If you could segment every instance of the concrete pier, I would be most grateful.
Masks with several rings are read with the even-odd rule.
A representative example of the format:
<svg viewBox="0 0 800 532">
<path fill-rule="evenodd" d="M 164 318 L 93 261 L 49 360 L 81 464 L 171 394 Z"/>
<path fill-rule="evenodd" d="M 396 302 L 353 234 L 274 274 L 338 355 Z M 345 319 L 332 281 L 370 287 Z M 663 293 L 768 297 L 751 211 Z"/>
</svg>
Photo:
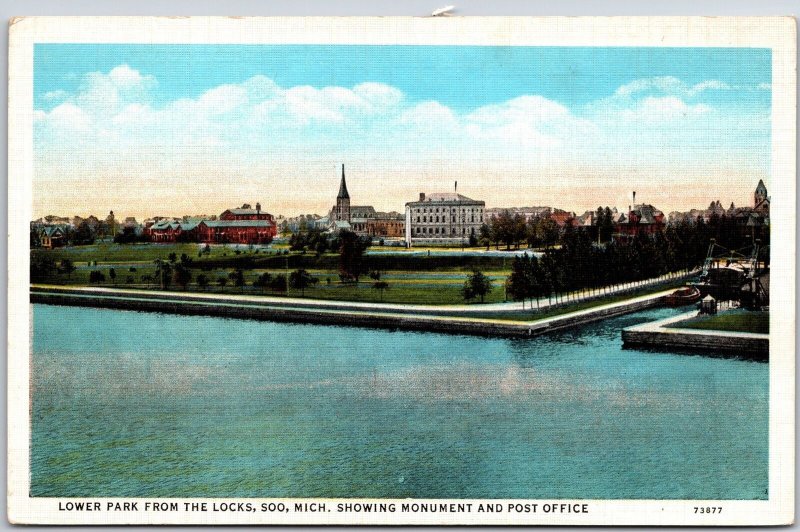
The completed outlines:
<svg viewBox="0 0 800 532">
<path fill-rule="evenodd" d="M 332 301 L 268 298 L 246 296 L 155 291 L 147 292 L 125 289 L 42 286 L 31 286 L 31 303 L 98 307 L 142 311 L 321 324 L 355 326 L 399 330 L 411 330 L 486 336 L 529 337 L 560 330 L 607 318 L 658 306 L 671 290 L 538 320 L 522 321 L 535 318 L 535 314 L 521 314 L 518 321 L 471 317 L 469 312 L 454 316 L 452 307 L 442 306 L 438 310 L 449 315 L 435 315 L 412 306 L 403 309 L 401 305 L 369 304 Z"/>
<path fill-rule="evenodd" d="M 624 329 L 621 335 L 625 346 L 640 346 L 658 348 L 670 348 L 700 350 L 719 352 L 725 354 L 750 358 L 769 359 L 769 335 L 741 332 L 673 328 L 669 326 L 696 316 L 698 312 L 694 311 L 666 319 L 638 325 Z"/>
</svg>

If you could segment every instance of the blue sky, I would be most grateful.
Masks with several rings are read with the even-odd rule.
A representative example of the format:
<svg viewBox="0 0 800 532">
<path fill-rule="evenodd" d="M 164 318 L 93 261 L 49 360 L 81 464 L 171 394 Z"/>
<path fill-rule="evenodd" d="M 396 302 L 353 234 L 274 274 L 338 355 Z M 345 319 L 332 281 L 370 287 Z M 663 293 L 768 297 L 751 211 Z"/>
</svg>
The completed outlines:
<svg viewBox="0 0 800 532">
<path fill-rule="evenodd" d="M 742 203 L 760 178 L 769 176 L 771 55 L 769 49 L 413 46 L 335 46 L 38 44 L 34 52 L 34 124 L 36 211 L 84 212 L 110 208 L 147 216 L 156 204 L 176 214 L 221 211 L 231 203 L 271 200 L 274 213 L 324 212 L 337 188 L 332 169 L 343 161 L 352 169 L 349 186 L 357 203 L 374 203 L 378 208 L 399 210 L 419 192 L 443 190 L 457 178 L 467 192 L 491 206 L 558 203 L 569 209 L 591 208 L 596 203 L 623 205 L 627 189 L 637 185 L 651 202 L 666 209 L 706 205 L 713 199 Z M 92 185 L 91 190 L 60 197 L 45 190 L 56 179 Z M 127 197 L 119 191 L 120 181 L 146 187 L 145 196 Z M 671 197 L 655 197 L 668 184 Z"/>
</svg>

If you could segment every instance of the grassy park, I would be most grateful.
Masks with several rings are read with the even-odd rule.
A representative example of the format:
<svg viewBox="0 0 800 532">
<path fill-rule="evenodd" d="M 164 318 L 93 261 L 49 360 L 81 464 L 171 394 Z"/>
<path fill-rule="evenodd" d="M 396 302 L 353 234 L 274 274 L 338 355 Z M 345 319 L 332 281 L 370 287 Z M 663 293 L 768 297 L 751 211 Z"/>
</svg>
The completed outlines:
<svg viewBox="0 0 800 532">
<path fill-rule="evenodd" d="M 52 260 L 58 267 L 64 259 L 70 261 L 74 269 L 68 272 L 55 269 L 37 278 L 36 282 L 51 284 L 99 286 L 155 290 L 159 288 L 155 260 L 180 262 L 181 254 L 192 260 L 188 267 L 192 278 L 186 287 L 187 291 L 227 294 L 286 295 L 286 291 L 264 286 L 254 286 L 254 282 L 266 272 L 273 279 L 281 275 L 288 276 L 299 267 L 305 269 L 314 280 L 304 290 L 289 288 L 288 296 L 332 300 L 440 305 L 463 304 L 462 288 L 471 263 L 478 262 L 493 284 L 493 290 L 483 299 L 487 303 L 504 301 L 504 285 L 511 258 L 495 257 L 477 258 L 443 257 L 435 254 L 416 256 L 378 255 L 367 259 L 368 267 L 377 269 L 386 288 L 375 289 L 376 280 L 362 274 L 358 283 L 340 281 L 338 267 L 339 256 L 335 253 L 316 254 L 291 252 L 287 250 L 242 246 L 211 246 L 207 251 L 199 244 L 119 244 L 103 243 L 88 246 L 75 246 L 51 250 L 37 249 L 31 251 L 31 261 Z M 243 282 L 239 287 L 231 275 L 238 270 L 242 272 Z M 93 271 L 104 275 L 101 281 L 89 279 Z M 202 275 L 208 281 L 205 287 L 198 282 Z M 180 290 L 184 288 L 173 283 L 169 289 Z M 403 268 L 385 270 L 386 266 Z"/>
<path fill-rule="evenodd" d="M 769 334 L 769 312 L 759 311 L 750 311 L 742 309 L 737 309 L 719 313 L 715 315 L 702 315 L 680 322 L 671 325 L 671 328 L 677 328 L 739 332 L 743 332 L 765 334 Z"/>
<path fill-rule="evenodd" d="M 598 272 L 619 271 L 604 264 L 594 264 L 583 257 L 561 257 L 560 264 L 550 261 L 546 280 L 561 283 L 561 290 L 550 288 L 552 296 L 560 302 L 557 306 L 535 311 L 530 309 L 533 287 L 512 283 L 516 275 L 532 275 L 536 270 L 530 260 L 518 260 L 513 253 L 460 253 L 456 250 L 436 251 L 371 248 L 359 259 L 359 279 L 341 276 L 343 255 L 335 252 L 316 253 L 261 246 L 209 246 L 193 243 L 155 244 L 116 244 L 103 242 L 96 244 L 53 249 L 31 249 L 31 281 L 42 284 L 127 288 L 145 290 L 170 290 L 209 293 L 302 297 L 311 299 L 427 305 L 487 304 L 513 300 L 524 289 L 529 309 L 509 311 L 503 314 L 487 313 L 486 318 L 517 320 L 522 316 L 527 320 L 584 309 L 678 286 L 682 281 L 676 276 L 667 276 L 668 281 L 646 286 L 640 282 L 609 278 L 599 285 Z M 477 274 L 490 289 L 465 298 L 465 280 Z M 616 283 L 625 283 L 625 292 L 607 294 L 601 287 Z M 594 276 L 594 284 L 582 285 L 574 264 L 583 265 L 583 276 Z M 594 296 L 576 301 L 575 293 Z M 575 283 L 570 289 L 569 275 Z M 652 272 L 651 277 L 658 277 L 658 272 Z"/>
</svg>

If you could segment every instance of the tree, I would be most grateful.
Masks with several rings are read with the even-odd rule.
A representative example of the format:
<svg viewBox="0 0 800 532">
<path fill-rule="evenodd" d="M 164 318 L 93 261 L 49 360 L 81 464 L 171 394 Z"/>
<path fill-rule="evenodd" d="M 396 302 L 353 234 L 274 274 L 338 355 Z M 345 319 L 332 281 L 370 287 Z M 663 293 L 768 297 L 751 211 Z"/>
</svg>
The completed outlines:
<svg viewBox="0 0 800 532">
<path fill-rule="evenodd" d="M 611 210 L 607 205 L 604 210 L 604 214 L 602 222 L 600 225 L 599 230 L 601 242 L 606 242 L 610 241 L 614 231 L 614 223 Z"/>
<path fill-rule="evenodd" d="M 109 276 L 114 284 L 116 284 L 116 276 L 117 278 L 116 272 L 114 268 L 110 268 L 109 271 Z"/>
<path fill-rule="evenodd" d="M 272 281 L 272 275 L 268 272 L 264 272 L 256 278 L 253 282 L 253 286 L 257 288 L 261 288 L 262 292 L 269 286 Z"/>
<path fill-rule="evenodd" d="M 478 240 L 481 245 L 485 245 L 487 251 L 488 251 L 492 242 L 492 237 L 491 228 L 489 224 L 485 223 L 480 226 Z"/>
<path fill-rule="evenodd" d="M 168 288 L 171 280 L 172 274 L 172 265 L 168 262 L 166 262 L 160 259 L 156 259 L 154 262 L 156 267 L 155 275 L 159 282 L 161 289 L 164 290 Z"/>
<path fill-rule="evenodd" d="M 90 273 L 89 278 L 89 282 L 92 283 L 98 283 L 105 282 L 105 275 L 101 272 L 96 270 L 92 270 Z"/>
<path fill-rule="evenodd" d="M 199 274 L 196 280 L 199 287 L 204 290 L 207 288 L 209 284 L 209 280 L 207 276 L 203 274 Z"/>
<path fill-rule="evenodd" d="M 340 277 L 344 280 L 353 280 L 357 283 L 360 276 L 366 272 L 363 256 L 369 244 L 368 240 L 360 238 L 356 233 L 349 231 L 342 231 L 339 236 L 340 246 Z"/>
<path fill-rule="evenodd" d="M 290 286 L 294 289 L 299 289 L 301 292 L 301 296 L 304 296 L 304 291 L 306 287 L 314 285 L 318 283 L 319 279 L 311 275 L 304 269 L 299 269 L 290 273 L 289 282 Z"/>
<path fill-rule="evenodd" d="M 170 263 L 175 263 L 177 260 L 177 256 L 175 252 L 172 252 L 168 255 L 168 259 Z"/>
<path fill-rule="evenodd" d="M 468 275 L 462 290 L 462 294 L 465 300 L 471 300 L 479 296 L 481 303 L 483 303 L 485 296 L 492 292 L 493 287 L 490 279 L 481 272 L 475 269 L 472 274 Z"/>
<path fill-rule="evenodd" d="M 519 249 L 520 243 L 526 239 L 526 218 L 521 214 L 517 213 L 512 218 L 510 226 L 510 235 L 516 249 Z"/>
<path fill-rule="evenodd" d="M 281 292 L 285 293 L 287 290 L 287 277 L 283 274 L 277 274 L 272 280 L 269 284 L 270 289 L 274 292 Z"/>
<path fill-rule="evenodd" d="M 95 237 L 93 232 L 91 228 L 87 222 L 83 220 L 79 225 L 74 234 L 71 242 L 75 245 L 89 245 L 94 243 Z"/>
<path fill-rule="evenodd" d="M 190 269 L 183 264 L 185 263 L 180 263 L 175 265 L 173 278 L 175 282 L 181 286 L 185 291 L 192 278 Z"/>
<path fill-rule="evenodd" d="M 234 286 L 242 288 L 241 289 L 243 293 L 245 282 L 243 271 L 238 268 L 229 273 L 229 279 L 233 282 Z"/>
<path fill-rule="evenodd" d="M 229 280 L 225 277 L 218 277 L 217 279 L 217 283 L 223 291 L 225 287 Z"/>
<path fill-rule="evenodd" d="M 56 265 L 52 259 L 38 254 L 32 254 L 30 264 L 30 275 L 32 281 L 36 281 L 43 280 L 50 276 L 56 269 Z"/>
<path fill-rule="evenodd" d="M 531 281 L 530 260 L 525 254 L 525 257 L 515 257 L 512 263 L 512 269 L 511 273 L 506 281 L 506 290 L 513 300 L 523 302 L 523 309 L 525 299 L 531 296 Z"/>
<path fill-rule="evenodd" d="M 76 268 L 71 260 L 66 258 L 61 260 L 58 268 L 58 272 L 67 274 L 68 278 L 71 278 L 71 273 L 75 271 Z"/>
<path fill-rule="evenodd" d="M 371 287 L 379 291 L 381 302 L 383 299 L 383 291 L 387 289 L 388 289 L 389 285 L 387 282 L 383 281 L 376 281 Z"/>
</svg>

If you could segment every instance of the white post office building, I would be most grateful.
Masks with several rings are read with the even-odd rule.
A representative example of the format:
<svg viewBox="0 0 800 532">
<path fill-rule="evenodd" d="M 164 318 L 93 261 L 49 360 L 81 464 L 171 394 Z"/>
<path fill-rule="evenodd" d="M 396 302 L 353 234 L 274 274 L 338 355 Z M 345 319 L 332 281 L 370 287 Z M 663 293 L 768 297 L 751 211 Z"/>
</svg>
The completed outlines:
<svg viewBox="0 0 800 532">
<path fill-rule="evenodd" d="M 405 204 L 405 236 L 406 244 L 410 247 L 414 245 L 451 245 L 455 246 L 468 244 L 471 235 L 477 236 L 484 220 L 485 202 L 471 199 L 457 193 L 436 193 L 428 195 L 420 193 L 419 201 L 409 202 Z"/>
</svg>

